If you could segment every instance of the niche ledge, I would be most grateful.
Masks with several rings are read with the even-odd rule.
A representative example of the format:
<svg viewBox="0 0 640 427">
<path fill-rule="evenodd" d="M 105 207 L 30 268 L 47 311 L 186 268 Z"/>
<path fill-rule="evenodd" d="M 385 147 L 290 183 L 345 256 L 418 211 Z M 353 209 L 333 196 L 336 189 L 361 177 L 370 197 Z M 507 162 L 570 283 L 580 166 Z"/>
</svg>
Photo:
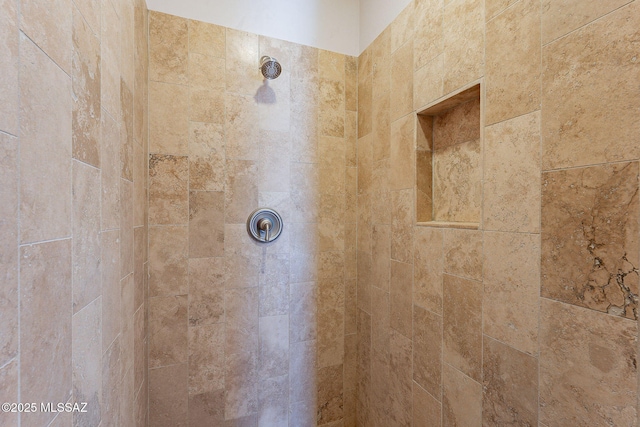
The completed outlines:
<svg viewBox="0 0 640 427">
<path fill-rule="evenodd" d="M 480 84 L 478 83 L 418 112 L 416 122 L 416 224 L 421 226 L 474 229 L 479 229 L 481 213 L 482 148 L 480 119 L 481 115 Z"/>
</svg>

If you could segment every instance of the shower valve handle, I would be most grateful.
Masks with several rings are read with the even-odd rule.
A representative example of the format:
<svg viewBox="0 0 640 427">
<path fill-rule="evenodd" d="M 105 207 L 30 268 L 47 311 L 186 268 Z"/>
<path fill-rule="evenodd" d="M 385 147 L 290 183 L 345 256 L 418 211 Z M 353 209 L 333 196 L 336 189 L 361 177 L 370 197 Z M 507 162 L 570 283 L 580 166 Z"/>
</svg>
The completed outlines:
<svg viewBox="0 0 640 427">
<path fill-rule="evenodd" d="M 270 231 L 273 225 L 271 220 L 267 218 L 263 218 L 258 221 L 258 225 L 259 229 L 265 232 L 265 236 L 264 241 L 269 243 L 270 239 Z"/>
</svg>

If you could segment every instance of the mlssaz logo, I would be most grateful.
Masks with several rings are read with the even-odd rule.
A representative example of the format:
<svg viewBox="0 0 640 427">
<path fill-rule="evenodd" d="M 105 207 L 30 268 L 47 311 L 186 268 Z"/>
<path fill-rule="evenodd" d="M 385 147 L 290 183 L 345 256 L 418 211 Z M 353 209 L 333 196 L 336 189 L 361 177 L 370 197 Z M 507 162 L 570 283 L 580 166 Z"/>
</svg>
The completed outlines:
<svg viewBox="0 0 640 427">
<path fill-rule="evenodd" d="M 49 402 L 47 403 L 41 403 L 41 412 L 77 412 L 86 413 L 87 402 L 75 403 L 55 403 Z"/>
</svg>

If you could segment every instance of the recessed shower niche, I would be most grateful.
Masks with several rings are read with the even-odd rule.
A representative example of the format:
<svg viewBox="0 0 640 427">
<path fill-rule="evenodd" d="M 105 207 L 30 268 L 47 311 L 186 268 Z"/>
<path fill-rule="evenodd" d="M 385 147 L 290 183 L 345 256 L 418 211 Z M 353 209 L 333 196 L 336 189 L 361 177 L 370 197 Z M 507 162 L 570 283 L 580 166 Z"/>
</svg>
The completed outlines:
<svg viewBox="0 0 640 427">
<path fill-rule="evenodd" d="M 467 228 L 477 228 L 480 221 L 481 213 L 482 146 L 481 137 L 480 83 L 470 87 L 417 113 L 416 128 L 416 218 L 419 225 Z"/>
</svg>

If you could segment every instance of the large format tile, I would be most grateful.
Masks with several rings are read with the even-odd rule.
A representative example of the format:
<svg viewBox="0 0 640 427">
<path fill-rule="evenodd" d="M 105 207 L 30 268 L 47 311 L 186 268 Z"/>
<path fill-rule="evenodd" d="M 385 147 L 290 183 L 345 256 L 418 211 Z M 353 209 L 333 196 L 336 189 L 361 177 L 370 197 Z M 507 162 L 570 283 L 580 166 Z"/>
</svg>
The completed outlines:
<svg viewBox="0 0 640 427">
<path fill-rule="evenodd" d="M 20 45 L 20 118 L 20 218 L 22 242 L 33 242 L 71 236 L 71 178 L 72 124 L 71 79 L 26 36 L 21 35 Z M 45 7 L 44 2 L 31 1 L 29 7 L 40 8 Z M 42 10 L 37 14 L 45 14 Z"/>
<path fill-rule="evenodd" d="M 444 31 L 444 51 L 445 59 L 444 68 L 445 72 L 444 81 L 444 92 L 449 93 L 481 77 L 484 72 L 484 35 L 483 2 L 479 0 L 457 0 L 446 2 L 444 9 L 443 27 Z"/>
<path fill-rule="evenodd" d="M 410 113 L 413 109 L 413 42 L 409 41 L 392 54 L 391 76 L 390 109 L 392 121 Z"/>
<path fill-rule="evenodd" d="M 189 128 L 189 108 L 190 102 L 188 89 L 183 86 L 151 81 L 149 85 L 149 153 L 180 155 L 188 154 Z"/>
<path fill-rule="evenodd" d="M 226 53 L 225 50 L 226 36 L 224 27 L 200 21 L 193 20 L 189 20 L 188 24 L 189 36 L 189 51 L 198 54 L 219 58 L 224 58 Z"/>
<path fill-rule="evenodd" d="M 96 37 L 76 7 L 73 7 L 73 45 L 72 68 L 72 89 L 75 96 L 73 108 L 73 157 L 77 159 L 95 166 L 100 167 L 100 125 L 101 109 L 100 102 L 101 98 L 100 47 L 100 39 Z"/>
<path fill-rule="evenodd" d="M 446 229 L 444 232 L 443 247 L 444 257 L 444 272 L 463 277 L 476 280 L 482 280 L 482 274 L 483 235 L 482 231 L 457 229 Z"/>
<path fill-rule="evenodd" d="M 440 427 L 442 420 L 442 408 L 441 403 L 419 386 L 415 384 L 413 386 L 413 426 L 419 426 Z"/>
<path fill-rule="evenodd" d="M 201 258 L 199 259 L 189 259 L 189 326 L 195 326 L 210 325 L 224 322 L 225 303 L 224 305 L 224 258 Z"/>
<path fill-rule="evenodd" d="M 487 23 L 486 32 L 486 57 L 491 58 L 486 65 L 486 104 L 485 123 L 491 124 L 527 113 L 539 109 L 541 100 L 540 87 L 540 71 L 541 52 L 540 29 L 540 2 L 535 0 L 525 0 L 518 3 Z"/>
<path fill-rule="evenodd" d="M 160 227 L 149 227 L 149 297 L 159 296 L 186 295 L 188 290 L 188 226 L 158 226 Z"/>
<path fill-rule="evenodd" d="M 444 274 L 444 295 L 443 334 L 443 359 L 451 365 L 477 381 L 481 380 L 482 364 L 482 283 L 464 279 Z"/>
<path fill-rule="evenodd" d="M 202 258 L 220 256 L 224 256 L 224 193 L 220 192 L 191 191 L 189 194 L 189 258 Z"/>
<path fill-rule="evenodd" d="M 21 399 L 30 402 L 66 402 L 71 397 L 72 381 L 72 311 L 70 303 L 72 290 L 71 285 L 71 238 L 34 245 L 22 246 L 20 256 L 21 260 L 20 273 L 22 284 L 20 291 L 20 340 L 21 356 L 20 361 Z M 55 413 L 39 412 L 27 418 L 34 425 L 48 424 L 53 418 Z"/>
<path fill-rule="evenodd" d="M 625 160 L 637 159 L 640 155 L 640 147 L 637 143 L 640 126 L 635 109 L 640 102 L 640 95 L 633 83 L 640 79 L 640 68 L 637 64 L 637 52 L 636 41 L 640 36 L 640 4 L 635 2 L 546 46 L 543 50 L 543 95 L 542 104 L 543 170 Z"/>
<path fill-rule="evenodd" d="M 527 355 L 485 336 L 483 355 L 483 426 L 489 427 L 499 425 L 525 425 L 536 426 L 538 421 L 538 359 Z"/>
<path fill-rule="evenodd" d="M 442 317 L 414 305 L 413 310 L 413 380 L 438 400 L 441 394 L 442 348 Z"/>
<path fill-rule="evenodd" d="M 539 295 L 540 283 L 540 235 L 486 232 L 485 237 L 484 278 L 484 296 L 483 300 L 484 320 L 484 333 L 521 351 L 531 354 L 537 354 L 538 344 Z"/>
<path fill-rule="evenodd" d="M 18 190 L 19 177 L 18 172 L 18 156 L 19 150 L 18 139 L 0 132 L 0 182 L 4 183 L 0 189 L 0 215 L 3 219 L 0 223 L 0 280 L 3 284 L 0 291 L 0 353 L 0 365 L 7 363 L 18 354 L 19 329 L 19 287 L 18 222 L 19 199 Z"/>
<path fill-rule="evenodd" d="M 391 267 L 390 292 L 390 326 L 409 339 L 412 335 L 412 296 L 413 268 L 412 264 L 403 263 L 391 260 Z"/>
<path fill-rule="evenodd" d="M 411 166 L 415 164 L 415 117 L 412 113 L 407 115 L 395 121 L 391 125 L 391 129 L 390 168 L 390 182 L 389 186 L 391 190 L 413 189 L 415 176 L 414 167 Z"/>
<path fill-rule="evenodd" d="M 188 156 L 179 156 L 152 154 L 149 158 L 149 224 L 154 225 L 187 224 L 189 216 L 189 167 Z"/>
<path fill-rule="evenodd" d="M 188 43 L 189 39 L 188 20 L 177 16 L 151 11 L 149 15 L 149 80 L 154 81 L 178 84 L 186 84 L 188 80 Z"/>
<path fill-rule="evenodd" d="M 455 427 L 459 426 L 470 427 L 480 427 L 482 424 L 482 385 L 476 382 L 459 371 L 446 364 L 443 369 L 443 385 L 442 418 L 444 427 Z"/>
<path fill-rule="evenodd" d="M 18 135 L 19 129 L 19 87 L 17 83 L 19 74 L 19 37 L 18 8 L 19 2 L 16 0 L 3 0 L 0 4 L 0 10 L 2 13 L 0 19 L 0 39 L 4 41 L 0 47 L 0 56 L 4 59 L 0 64 L 0 91 L 3 95 L 3 101 L 0 105 L 0 130 L 13 135 Z"/>
<path fill-rule="evenodd" d="M 637 268 L 640 254 L 637 219 L 640 212 L 638 197 L 638 162 L 632 162 L 550 172 L 543 174 L 542 215 L 542 296 L 632 319 L 636 319 L 638 284 Z"/>
<path fill-rule="evenodd" d="M 149 370 L 149 425 L 161 427 L 186 427 L 189 421 L 188 414 L 188 394 L 187 390 L 188 372 L 187 364 L 180 364 Z"/>
<path fill-rule="evenodd" d="M 561 0 L 557 1 L 547 0 L 542 0 L 542 43 L 546 44 L 573 31 L 578 28 L 601 17 L 630 2 L 630 0 L 611 0 L 604 2 L 599 1 Z"/>
<path fill-rule="evenodd" d="M 443 22 L 444 0 L 417 0 L 414 9 L 415 16 L 414 49 L 414 69 L 417 70 L 423 67 L 428 63 L 432 61 L 443 52 Z"/>
<path fill-rule="evenodd" d="M 636 398 L 637 392 L 637 325 L 633 321 L 553 301 L 542 299 L 541 310 L 540 349 L 540 420 L 550 427 L 573 425 L 580 426 L 613 425 L 634 425 L 637 420 Z"/>
<path fill-rule="evenodd" d="M 22 0 L 20 6 L 20 29 L 50 58 L 66 73 L 70 74 L 71 67 L 72 41 L 72 0 Z M 47 80 L 43 78 L 43 82 Z"/>
<path fill-rule="evenodd" d="M 188 387 L 190 396 L 223 389 L 225 380 L 224 376 L 225 372 L 225 353 L 224 349 L 225 331 L 225 327 L 223 323 L 218 324 L 197 326 L 189 326 L 188 333 L 188 352 L 189 382 Z"/>
<path fill-rule="evenodd" d="M 414 246 L 414 276 L 413 299 L 413 303 L 436 314 L 442 315 L 442 279 L 444 259 L 443 250 L 443 231 L 440 229 L 424 227 L 416 227 L 415 231 Z"/>
<path fill-rule="evenodd" d="M 188 302 L 186 296 L 150 297 L 149 304 L 149 365 L 151 369 L 172 365 L 187 363 L 189 358 L 188 347 Z"/>
<path fill-rule="evenodd" d="M 485 128 L 484 187 L 483 228 L 489 230 L 524 232 L 539 232 L 540 214 L 540 112 L 535 112 Z"/>
<path fill-rule="evenodd" d="M 200 123 L 190 122 L 189 127 L 189 190 L 224 191 L 225 138 L 224 127 L 213 123 Z"/>
</svg>

